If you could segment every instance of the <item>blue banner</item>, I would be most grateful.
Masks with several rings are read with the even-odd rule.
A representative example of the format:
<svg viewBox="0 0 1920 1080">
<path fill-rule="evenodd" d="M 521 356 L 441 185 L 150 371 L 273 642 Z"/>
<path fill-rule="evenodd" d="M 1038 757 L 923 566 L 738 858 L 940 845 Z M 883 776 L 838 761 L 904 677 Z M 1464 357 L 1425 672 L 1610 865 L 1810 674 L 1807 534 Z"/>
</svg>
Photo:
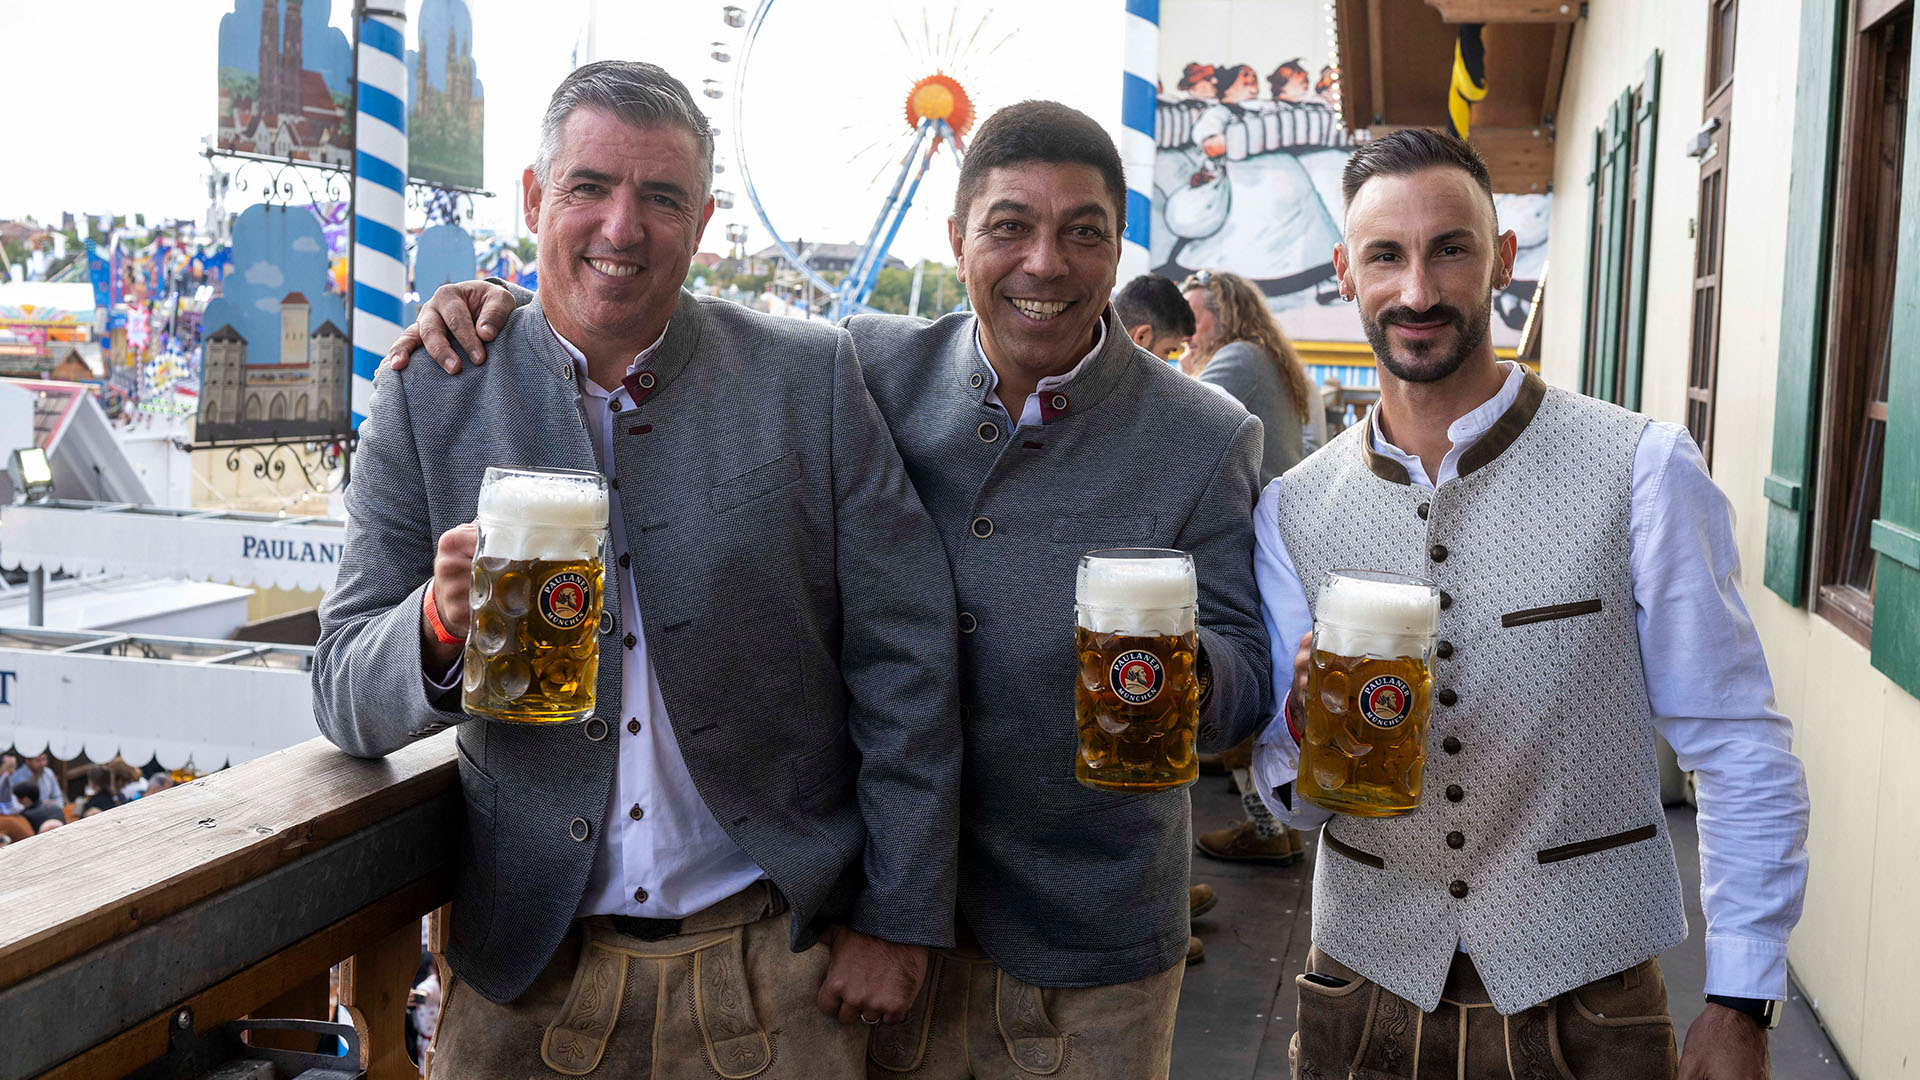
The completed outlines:
<svg viewBox="0 0 1920 1080">
<path fill-rule="evenodd" d="M 111 269 L 106 259 L 99 254 L 94 240 L 90 238 L 85 241 L 85 246 L 89 275 L 96 309 L 105 310 L 110 308 L 112 302 L 110 285 Z"/>
</svg>

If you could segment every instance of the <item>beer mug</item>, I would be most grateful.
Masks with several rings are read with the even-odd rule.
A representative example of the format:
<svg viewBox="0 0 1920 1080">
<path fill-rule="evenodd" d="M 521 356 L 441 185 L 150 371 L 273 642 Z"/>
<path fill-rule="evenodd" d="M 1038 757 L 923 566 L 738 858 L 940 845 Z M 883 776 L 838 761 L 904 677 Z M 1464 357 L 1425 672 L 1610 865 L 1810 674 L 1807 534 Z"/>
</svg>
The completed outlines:
<svg viewBox="0 0 1920 1080">
<path fill-rule="evenodd" d="M 1124 791 L 1153 791 L 1187 786 L 1198 777 L 1194 744 L 1198 717 L 1196 610 L 1196 581 L 1191 558 L 1186 552 L 1161 549 L 1109 549 L 1086 553 L 1079 564 L 1076 580 L 1076 724 L 1080 741 L 1074 771 L 1080 783 L 1091 788 Z"/>
<path fill-rule="evenodd" d="M 471 622 L 464 654 L 463 710 L 493 720 L 522 723 L 566 723 L 584 720 L 594 711 L 603 580 L 602 546 L 610 512 L 606 479 L 597 473 L 488 467 L 478 497 L 478 547 L 472 567 Z"/>
<path fill-rule="evenodd" d="M 1365 817 L 1391 817 L 1408 813 L 1419 807 L 1432 693 L 1431 664 L 1437 631 L 1439 589 L 1420 579 L 1379 572 L 1339 570 L 1330 572 L 1318 595 L 1305 709 L 1306 723 L 1296 790 L 1307 801 L 1332 811 Z"/>
</svg>

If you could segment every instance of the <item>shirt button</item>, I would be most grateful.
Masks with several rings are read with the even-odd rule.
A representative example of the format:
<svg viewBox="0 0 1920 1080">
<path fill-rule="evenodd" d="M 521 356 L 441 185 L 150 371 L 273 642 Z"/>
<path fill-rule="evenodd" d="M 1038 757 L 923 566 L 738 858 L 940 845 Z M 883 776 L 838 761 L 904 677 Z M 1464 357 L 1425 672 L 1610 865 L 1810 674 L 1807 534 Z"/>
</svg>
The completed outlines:
<svg viewBox="0 0 1920 1080">
<path fill-rule="evenodd" d="M 617 414 L 621 409 L 620 403 L 615 399 L 609 399 L 608 404 L 608 412 Z"/>
<path fill-rule="evenodd" d="M 644 817 L 644 812 L 642 808 L 639 804 L 635 804 L 629 811 L 629 815 L 632 820 L 640 820 Z"/>
<path fill-rule="evenodd" d="M 1425 520 L 1429 518 L 1430 510 L 1430 504 L 1426 502 L 1422 502 L 1417 507 L 1416 512 L 1419 518 Z"/>
<path fill-rule="evenodd" d="M 964 634 L 971 634 L 977 629 L 977 619 L 969 612 L 961 611 L 958 617 L 959 630 Z"/>
<path fill-rule="evenodd" d="M 623 639 L 623 644 L 627 649 L 631 649 L 635 647 L 637 640 L 634 634 L 628 632 Z"/>
<path fill-rule="evenodd" d="M 1464 799 L 1464 791 L 1458 784 L 1452 784 L 1447 787 L 1445 791 L 1445 796 L 1449 801 L 1457 803 Z"/>
<path fill-rule="evenodd" d="M 1444 706 L 1452 707 L 1456 704 L 1458 697 L 1456 692 L 1450 688 L 1443 688 L 1438 692 L 1437 697 L 1440 703 Z"/>
<path fill-rule="evenodd" d="M 971 525 L 973 536 L 984 539 L 990 537 L 993 533 L 993 524 L 989 518 L 982 516 L 974 519 Z"/>
<path fill-rule="evenodd" d="M 617 476 L 608 478 L 608 482 L 610 490 L 618 490 L 618 485 Z"/>
<path fill-rule="evenodd" d="M 1445 562 L 1448 552 L 1446 546 L 1439 544 L 1434 544 L 1430 550 L 1430 556 L 1433 561 L 1438 562 Z"/>
<path fill-rule="evenodd" d="M 1436 646 L 1436 656 L 1441 659 L 1449 659 L 1453 654 L 1453 647 L 1449 641 L 1445 640 L 1440 640 Z"/>
<path fill-rule="evenodd" d="M 585 842 L 591 834 L 590 824 L 583 818 L 576 817 L 569 823 L 569 836 L 576 842 Z"/>
<path fill-rule="evenodd" d="M 648 899 L 648 892 L 643 888 L 636 888 L 634 895 L 634 899 L 639 903 L 645 903 Z"/>
<path fill-rule="evenodd" d="M 1440 594 L 1440 605 L 1441 610 L 1447 610 L 1453 605 L 1453 599 L 1448 591 L 1442 590 Z"/>
<path fill-rule="evenodd" d="M 996 441 L 999 435 L 999 428 L 991 422 L 982 422 L 978 428 L 978 436 L 983 442 L 992 443 Z"/>
<path fill-rule="evenodd" d="M 630 734 L 638 734 L 641 729 L 641 725 L 637 718 L 630 718 L 627 728 Z"/>
<path fill-rule="evenodd" d="M 1465 842 L 1463 833 L 1456 831 L 1452 831 L 1447 834 L 1446 839 L 1446 844 L 1451 848 L 1456 850 L 1463 848 Z"/>
<path fill-rule="evenodd" d="M 1444 751 L 1449 755 L 1458 754 L 1462 746 L 1461 742 L 1457 737 L 1451 736 L 1447 736 L 1443 741 L 1442 746 Z"/>
<path fill-rule="evenodd" d="M 1469 887 L 1464 881 L 1456 880 L 1449 885 L 1449 893 L 1456 899 L 1463 899 L 1469 894 Z"/>
<path fill-rule="evenodd" d="M 627 568 L 630 564 L 630 555 L 627 553 L 623 553 L 618 556 L 617 563 L 622 568 Z"/>
</svg>

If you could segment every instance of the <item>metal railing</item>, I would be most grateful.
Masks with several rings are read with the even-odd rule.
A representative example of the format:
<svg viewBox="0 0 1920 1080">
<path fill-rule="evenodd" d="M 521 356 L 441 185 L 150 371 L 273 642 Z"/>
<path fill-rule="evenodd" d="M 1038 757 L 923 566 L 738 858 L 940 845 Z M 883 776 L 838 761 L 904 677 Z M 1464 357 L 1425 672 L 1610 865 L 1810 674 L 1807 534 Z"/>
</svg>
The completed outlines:
<svg viewBox="0 0 1920 1080">
<path fill-rule="evenodd" d="M 421 953 L 421 919 L 448 901 L 462 808 L 450 732 L 377 760 L 353 759 L 319 738 L 0 849 L 0 1078 L 186 1080 L 238 1055 L 256 1060 L 259 1078 L 366 1076 L 370 1080 L 397 1080 L 418 1075 L 404 1044 L 404 1009 Z M 339 964 L 338 997 L 352 1024 L 329 1026 L 329 970 Z M 348 1056 L 327 1058 L 309 1052 L 327 1035 L 338 1036 Z"/>
</svg>

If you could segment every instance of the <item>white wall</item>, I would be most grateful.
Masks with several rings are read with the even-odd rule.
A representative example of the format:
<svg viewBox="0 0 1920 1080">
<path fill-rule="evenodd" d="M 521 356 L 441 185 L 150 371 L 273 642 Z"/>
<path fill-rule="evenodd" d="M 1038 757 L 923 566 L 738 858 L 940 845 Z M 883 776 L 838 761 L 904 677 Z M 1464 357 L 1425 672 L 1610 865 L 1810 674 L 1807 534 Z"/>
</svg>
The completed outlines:
<svg viewBox="0 0 1920 1080">
<path fill-rule="evenodd" d="M 1737 36 L 1723 268 L 1723 304 L 1716 399 L 1714 476 L 1734 504 L 1748 602 L 1766 646 L 1780 707 L 1796 722 L 1795 748 L 1805 762 L 1813 809 L 1808 843 L 1811 870 L 1804 914 L 1790 944 L 1790 966 L 1855 1073 L 1864 1080 L 1920 1075 L 1920 1039 L 1914 1035 L 1912 1004 L 1920 1001 L 1920 791 L 1909 765 L 1920 761 L 1920 704 L 1871 667 L 1867 651 L 1824 620 L 1786 603 L 1761 582 L 1767 514 L 1761 484 L 1770 466 L 1781 300 L 1788 279 L 1804 282 L 1807 268 L 1787 266 L 1785 243 L 1800 17 L 1798 0 L 1745 0 Z M 1687 225 L 1695 210 L 1698 163 L 1684 156 L 1684 143 L 1700 124 L 1707 28 L 1705 3 L 1624 0 L 1593 6 L 1576 33 L 1559 119 L 1544 371 L 1559 386 L 1577 386 L 1589 211 L 1585 185 L 1593 131 L 1623 88 L 1639 81 L 1646 55 L 1657 46 L 1664 54 L 1642 407 L 1657 419 L 1684 422 L 1694 244 Z"/>
</svg>

